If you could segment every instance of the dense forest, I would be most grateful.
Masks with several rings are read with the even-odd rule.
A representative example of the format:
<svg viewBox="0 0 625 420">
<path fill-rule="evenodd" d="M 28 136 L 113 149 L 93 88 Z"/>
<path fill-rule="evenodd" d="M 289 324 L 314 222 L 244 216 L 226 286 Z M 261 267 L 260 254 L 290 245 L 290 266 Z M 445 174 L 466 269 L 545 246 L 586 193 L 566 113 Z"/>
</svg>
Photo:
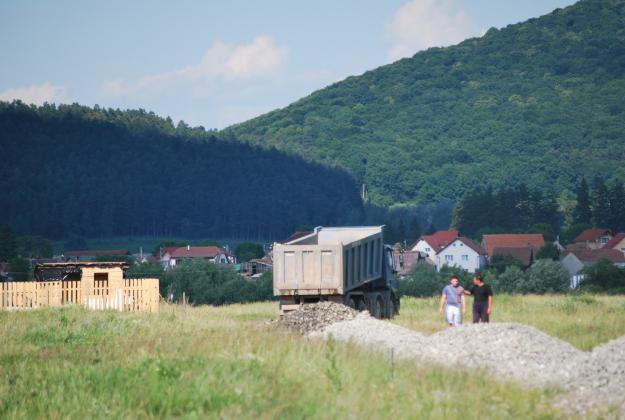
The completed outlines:
<svg viewBox="0 0 625 420">
<path fill-rule="evenodd" d="M 484 233 L 508 233 L 512 232 L 543 233 L 547 241 L 554 241 L 558 235 L 563 243 L 571 242 L 583 230 L 592 226 L 609 229 L 615 232 L 625 232 L 625 185 L 617 179 L 607 184 L 602 178 L 595 179 L 591 188 L 584 177 L 576 187 L 576 194 L 566 192 L 557 197 L 547 195 L 539 191 L 529 189 L 523 184 L 516 187 L 506 188 L 496 191 L 478 188 L 467 193 L 454 208 L 452 226 L 466 235 L 479 240 Z"/>
<path fill-rule="evenodd" d="M 555 196 L 567 189 L 571 191 L 582 176 L 591 179 L 599 175 L 609 180 L 625 177 L 625 0 L 582 0 L 574 5 L 539 18 L 497 29 L 491 29 L 481 38 L 470 39 L 449 48 L 431 48 L 416 55 L 331 85 L 289 106 L 226 129 L 224 134 L 233 138 L 297 153 L 305 158 L 347 168 L 358 182 L 368 186 L 372 202 L 381 205 L 430 202 L 445 198 L 455 200 L 477 187 L 490 187 L 497 190 L 523 183 Z"/>
<path fill-rule="evenodd" d="M 19 102 L 0 102 L 0 192 L 0 224 L 10 223 L 19 235 L 38 235 L 58 239 L 72 237 L 104 237 L 118 235 L 142 235 L 254 239 L 285 238 L 300 225 L 332 225 L 359 221 L 363 211 L 358 189 L 350 175 L 339 169 L 332 169 L 271 149 L 262 149 L 248 144 L 222 141 L 212 132 L 163 119 L 141 110 L 125 111 L 70 105 L 27 106 Z"/>
</svg>

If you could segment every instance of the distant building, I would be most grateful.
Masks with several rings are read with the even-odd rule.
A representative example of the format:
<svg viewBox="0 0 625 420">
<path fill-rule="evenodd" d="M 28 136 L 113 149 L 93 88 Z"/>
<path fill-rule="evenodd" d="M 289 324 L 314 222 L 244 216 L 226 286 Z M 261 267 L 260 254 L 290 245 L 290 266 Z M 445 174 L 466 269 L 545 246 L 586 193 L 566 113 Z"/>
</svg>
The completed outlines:
<svg viewBox="0 0 625 420">
<path fill-rule="evenodd" d="M 161 265 L 165 268 L 172 268 L 185 261 L 196 260 L 204 260 L 218 264 L 233 264 L 236 262 L 235 258 L 222 248 L 215 246 L 192 246 L 188 245 L 185 247 L 169 247 L 161 249 Z"/>
<path fill-rule="evenodd" d="M 602 248 L 612 239 L 614 235 L 611 230 L 603 228 L 593 228 L 585 230 L 579 235 L 574 239 L 574 242 L 580 244 L 585 244 L 587 248 L 592 249 L 598 249 Z"/>
<path fill-rule="evenodd" d="M 625 233 L 619 233 L 615 235 L 603 246 L 602 250 L 603 249 L 614 249 L 620 251 L 624 254 L 625 254 Z"/>
<path fill-rule="evenodd" d="M 570 277 L 570 287 L 573 288 L 577 287 L 583 280 L 583 274 L 582 272 L 584 268 L 594 265 L 599 258 L 604 258 L 610 261 L 617 267 L 625 267 L 625 255 L 621 252 L 615 249 L 577 249 L 579 250 L 565 251 L 561 257 L 561 263 L 568 270 Z"/>
<path fill-rule="evenodd" d="M 530 233 L 532 234 L 487 234 L 483 235 L 481 244 L 486 253 L 488 260 L 491 261 L 493 256 L 498 255 L 509 255 L 516 259 L 519 257 L 524 264 L 531 265 L 532 260 L 538 251 L 545 246 L 545 241 L 542 234 Z"/>
<path fill-rule="evenodd" d="M 448 244 L 442 249 L 437 252 L 434 258 L 438 270 L 445 266 L 460 268 L 470 273 L 474 273 L 482 269 L 486 264 L 486 254 L 483 249 L 468 238 L 460 236 Z"/>
<path fill-rule="evenodd" d="M 400 278 L 405 276 L 411 272 L 418 264 L 427 263 L 434 265 L 433 261 L 429 259 L 425 253 L 420 251 L 402 250 L 400 244 L 396 244 L 393 248 L 393 252 L 394 264 L 397 271 L 397 274 Z"/>
<path fill-rule="evenodd" d="M 273 265 L 273 262 L 270 256 L 267 255 L 263 257 L 258 259 L 253 259 L 247 262 L 241 264 L 240 273 L 245 276 L 254 276 L 258 274 L 261 274 L 272 269 Z"/>
<path fill-rule="evenodd" d="M 424 253 L 432 259 L 437 253 L 459 237 L 459 232 L 456 230 L 447 230 L 445 231 L 438 231 L 431 235 L 422 235 L 410 248 L 411 251 L 418 251 Z"/>
<path fill-rule="evenodd" d="M 93 261 L 99 256 L 129 256 L 131 255 L 129 251 L 124 249 L 110 249 L 108 250 L 88 250 L 68 251 L 64 253 L 65 260 L 74 262 L 89 261 Z"/>
</svg>

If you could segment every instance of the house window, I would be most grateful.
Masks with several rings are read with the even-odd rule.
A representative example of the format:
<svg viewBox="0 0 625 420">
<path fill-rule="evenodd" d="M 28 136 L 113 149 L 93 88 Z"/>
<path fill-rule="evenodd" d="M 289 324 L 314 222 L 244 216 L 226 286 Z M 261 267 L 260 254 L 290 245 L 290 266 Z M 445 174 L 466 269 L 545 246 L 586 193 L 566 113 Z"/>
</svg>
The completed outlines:
<svg viewBox="0 0 625 420">
<path fill-rule="evenodd" d="M 468 256 L 467 254 L 463 254 L 461 257 L 462 261 L 468 261 Z"/>
<path fill-rule="evenodd" d="M 428 247 L 426 248 L 425 249 L 426 252 L 430 252 L 432 250 Z"/>
<path fill-rule="evenodd" d="M 448 262 L 452 262 L 453 260 L 453 255 L 445 255 L 445 261 Z"/>
<path fill-rule="evenodd" d="M 600 243 L 604 244 L 608 242 L 609 241 L 609 237 L 605 236 L 604 236 L 600 238 Z"/>
</svg>

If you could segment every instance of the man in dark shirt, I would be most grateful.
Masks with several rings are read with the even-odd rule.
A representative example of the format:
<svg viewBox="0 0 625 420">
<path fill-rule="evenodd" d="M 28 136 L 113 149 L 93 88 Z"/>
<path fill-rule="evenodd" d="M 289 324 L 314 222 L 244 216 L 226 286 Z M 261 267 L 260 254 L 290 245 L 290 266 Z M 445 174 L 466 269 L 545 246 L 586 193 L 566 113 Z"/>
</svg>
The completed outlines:
<svg viewBox="0 0 625 420">
<path fill-rule="evenodd" d="M 486 322 L 484 323 L 489 323 L 489 317 L 492 311 L 493 301 L 493 292 L 491 286 L 484 283 L 484 282 L 480 275 L 476 275 L 473 280 L 473 286 L 463 292 L 467 295 L 474 295 L 473 312 L 473 323 Z"/>
</svg>

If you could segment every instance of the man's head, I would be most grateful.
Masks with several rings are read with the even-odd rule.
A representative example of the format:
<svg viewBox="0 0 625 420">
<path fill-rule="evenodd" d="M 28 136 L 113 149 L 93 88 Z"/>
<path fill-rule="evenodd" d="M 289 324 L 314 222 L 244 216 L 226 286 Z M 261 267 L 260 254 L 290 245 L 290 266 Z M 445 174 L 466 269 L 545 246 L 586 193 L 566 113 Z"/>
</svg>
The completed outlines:
<svg viewBox="0 0 625 420">
<path fill-rule="evenodd" d="M 473 280 L 473 281 L 475 285 L 480 286 L 484 284 L 483 280 L 481 276 L 482 275 L 476 274 Z"/>
<path fill-rule="evenodd" d="M 454 275 L 450 278 L 450 282 L 453 287 L 457 287 L 459 285 L 459 281 L 458 277 Z"/>
</svg>

